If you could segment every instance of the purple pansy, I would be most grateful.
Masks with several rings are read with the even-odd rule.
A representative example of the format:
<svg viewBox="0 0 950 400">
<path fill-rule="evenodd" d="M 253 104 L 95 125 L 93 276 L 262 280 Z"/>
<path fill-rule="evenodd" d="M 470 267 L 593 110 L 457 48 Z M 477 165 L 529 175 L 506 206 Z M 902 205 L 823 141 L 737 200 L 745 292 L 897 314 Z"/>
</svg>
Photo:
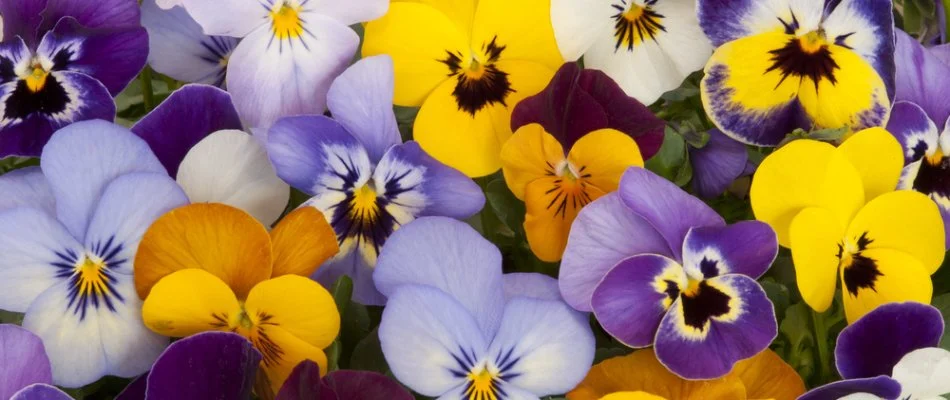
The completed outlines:
<svg viewBox="0 0 950 400">
<path fill-rule="evenodd" d="M 422 395 L 447 399 L 468 398 L 536 398 L 569 391 L 584 378 L 593 360 L 595 343 L 586 315 L 572 309 L 562 301 L 519 296 L 505 299 L 500 251 L 466 223 L 443 217 L 425 217 L 412 222 L 394 233 L 380 255 L 374 277 L 377 287 L 388 299 L 379 328 L 379 337 L 384 355 L 396 379 Z"/>
<path fill-rule="evenodd" d="M 748 155 L 745 145 L 725 135 L 717 129 L 713 129 L 708 132 L 709 136 L 708 142 L 702 147 L 689 146 L 688 151 L 693 173 L 692 186 L 698 196 L 705 198 L 712 198 L 720 195 L 738 178 L 744 175 L 751 175 L 751 171 L 747 173 L 748 161 Z"/>
<path fill-rule="evenodd" d="M 643 168 L 631 168 L 623 175 L 619 191 L 596 201 L 580 213 L 573 227 L 561 268 L 559 283 L 564 299 L 578 310 L 593 311 L 606 331 L 623 343 L 632 347 L 654 346 L 659 360 L 671 371 L 687 379 L 711 379 L 727 374 L 736 362 L 751 357 L 766 348 L 776 336 L 777 328 L 773 306 L 755 280 L 769 268 L 778 251 L 777 236 L 766 224 L 756 221 L 747 221 L 727 226 L 719 215 L 703 203 L 662 178 Z"/>
<path fill-rule="evenodd" d="M 636 141 L 644 160 L 651 158 L 662 145 L 665 122 L 657 117 L 644 105 L 628 95 L 609 77 L 604 72 L 597 70 L 581 69 L 575 62 L 563 64 L 543 92 L 520 101 L 512 113 L 511 126 L 513 132 L 524 125 L 538 123 L 561 143 L 565 154 L 569 153 L 575 142 L 588 133 L 605 128 L 615 129 L 628 135 Z"/>
<path fill-rule="evenodd" d="M 838 371 L 845 380 L 819 387 L 804 395 L 799 399 L 814 400 L 837 398 L 855 394 L 869 394 L 886 400 L 901 399 L 919 400 L 936 398 L 950 392 L 950 351 L 936 347 L 944 332 L 944 322 L 940 311 L 932 306 L 911 302 L 885 304 L 877 308 L 843 330 L 838 337 L 835 349 L 835 360 Z"/>
<path fill-rule="evenodd" d="M 413 396 L 401 386 L 390 378 L 386 376 L 375 372 L 342 370 L 331 372 L 321 379 L 318 365 L 310 360 L 305 360 L 295 367 L 293 371 L 276 396 L 276 400 L 414 400 Z"/>
<path fill-rule="evenodd" d="M 135 292 L 132 275 L 134 258 L 139 241 L 154 219 L 172 209 L 188 203 L 187 197 L 166 172 L 145 142 L 124 128 L 105 121 L 85 121 L 72 124 L 54 134 L 43 150 L 41 165 L 17 174 L 0 176 L 0 193 L 18 200 L 4 202 L 7 208 L 0 210 L 0 280 L 0 309 L 25 313 L 23 326 L 41 338 L 51 362 L 53 382 L 60 386 L 77 387 L 90 383 L 105 375 L 132 377 L 146 371 L 168 343 L 167 339 L 148 330 L 141 320 L 141 301 Z"/>
<path fill-rule="evenodd" d="M 116 112 L 112 96 L 116 95 L 143 69 L 148 52 L 148 38 L 145 29 L 140 26 L 138 3 L 134 0 L 107 0 L 91 2 L 59 0 L 1 0 L 0 12 L 4 17 L 4 40 L 0 44 L 0 158 L 8 156 L 37 156 L 54 131 L 76 121 L 95 119 L 113 120 Z"/>
<path fill-rule="evenodd" d="M 440 163 L 428 155 L 414 142 L 402 143 L 392 108 L 393 88 L 393 63 L 387 55 L 362 59 L 341 75 L 329 89 L 328 103 L 334 119 L 323 116 L 300 116 L 283 118 L 272 127 L 268 135 L 267 150 L 279 176 L 291 185 L 312 197 L 303 206 L 312 206 L 322 211 L 338 235 L 341 252 L 316 271 L 315 278 L 327 286 L 343 275 L 349 275 L 354 281 L 354 300 L 364 304 L 381 305 L 386 301 L 373 284 L 372 273 L 380 250 L 387 239 L 396 229 L 421 216 L 445 216 L 462 219 L 472 216 L 482 208 L 485 200 L 480 188 L 462 173 Z"/>
<path fill-rule="evenodd" d="M 0 365 L 4 366 L 0 370 L 0 399 L 32 399 L 67 400 L 72 399 L 67 394 L 52 386 L 52 375 L 49 361 L 42 342 L 39 338 L 27 330 L 15 325 L 7 324 L 0 324 Z M 45 397 L 38 397 L 41 392 Z"/>
</svg>

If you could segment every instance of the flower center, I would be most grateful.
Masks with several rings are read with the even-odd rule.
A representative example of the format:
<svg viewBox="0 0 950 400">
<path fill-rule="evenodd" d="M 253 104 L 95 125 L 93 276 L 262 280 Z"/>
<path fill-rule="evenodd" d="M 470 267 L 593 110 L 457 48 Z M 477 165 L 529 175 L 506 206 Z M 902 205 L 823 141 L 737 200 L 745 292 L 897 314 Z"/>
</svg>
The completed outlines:
<svg viewBox="0 0 950 400">
<path fill-rule="evenodd" d="M 498 44 L 495 36 L 490 43 L 483 44 L 480 54 L 472 56 L 466 61 L 462 52 L 456 52 L 446 51 L 447 57 L 439 61 L 446 65 L 450 71 L 449 75 L 456 77 L 457 82 L 452 94 L 456 101 L 458 109 L 469 113 L 474 117 L 477 112 L 488 106 L 495 104 L 507 105 L 505 101 L 509 94 L 516 91 L 512 88 L 507 73 L 500 70 L 496 64 L 506 47 Z"/>
<path fill-rule="evenodd" d="M 818 53 L 821 49 L 827 45 L 824 31 L 821 29 L 812 31 L 799 38 L 799 43 L 801 50 L 807 54 L 813 54 Z"/>
<path fill-rule="evenodd" d="M 240 309 L 233 312 L 229 316 L 212 315 L 218 321 L 214 326 L 223 331 L 231 331 L 247 338 L 263 356 L 263 362 L 265 366 L 273 366 L 281 361 L 284 351 L 270 337 L 267 331 L 270 327 L 276 327 L 280 325 L 273 321 L 273 316 L 261 311 L 248 313 L 242 301 Z"/>
<path fill-rule="evenodd" d="M 711 285 L 705 280 L 699 280 L 689 279 L 688 285 L 682 293 L 681 298 L 685 325 L 699 332 L 707 331 L 710 319 L 722 316 L 729 314 L 732 309 L 730 302 L 732 298 L 721 290 Z"/>
<path fill-rule="evenodd" d="M 299 37 L 303 32 L 303 25 L 299 13 L 300 7 L 289 4 L 285 2 L 280 2 L 275 4 L 270 13 L 270 17 L 272 21 L 272 29 L 274 36 L 280 39 L 289 39 Z"/>
<path fill-rule="evenodd" d="M 644 42 L 648 39 L 655 41 L 660 31 L 666 32 L 666 28 L 662 24 L 663 15 L 659 14 L 649 7 L 657 1 L 654 0 L 647 0 L 645 6 L 636 5 L 631 2 L 629 9 L 625 8 L 625 3 L 615 4 L 611 6 L 619 12 L 611 17 L 615 20 L 614 36 L 616 40 L 615 51 L 619 51 L 623 46 L 630 52 L 636 46 Z"/>
<path fill-rule="evenodd" d="M 30 92 L 35 93 L 39 92 L 45 87 L 49 73 L 39 63 L 35 63 L 31 66 L 32 72 L 24 78 L 27 87 Z"/>
<path fill-rule="evenodd" d="M 827 80 L 833 84 L 838 83 L 834 72 L 841 68 L 832 57 L 824 30 L 819 29 L 798 37 L 793 37 L 781 48 L 770 51 L 772 64 L 765 72 L 778 71 L 782 74 L 782 78 L 777 86 L 782 84 L 788 77 L 808 78 L 814 83 L 816 90 L 822 80 Z"/>
<path fill-rule="evenodd" d="M 587 182 L 591 175 L 585 172 L 586 166 L 578 168 L 567 160 L 563 160 L 555 166 L 550 166 L 547 172 L 548 176 L 555 176 L 559 178 L 552 181 L 553 187 L 544 194 L 550 198 L 547 209 L 552 210 L 555 216 L 565 218 L 569 215 L 575 215 L 580 209 L 594 200 L 602 193 Z"/>
<path fill-rule="evenodd" d="M 839 266 L 843 271 L 843 280 L 846 288 L 852 296 L 857 296 L 859 289 L 869 289 L 874 290 L 874 286 L 877 278 L 884 275 L 879 270 L 874 259 L 867 257 L 863 253 L 874 240 L 867 237 L 867 231 L 859 237 L 852 240 L 848 238 L 844 238 L 838 246 L 838 252 Z"/>
<path fill-rule="evenodd" d="M 490 372 L 485 366 L 479 371 L 472 370 L 467 376 L 467 388 L 463 395 L 469 400 L 497 400 L 499 397 L 499 392 L 497 386 L 497 375 Z"/>
<path fill-rule="evenodd" d="M 77 260 L 71 266 L 58 263 L 53 264 L 60 269 L 58 276 L 63 277 L 68 277 L 70 284 L 68 295 L 68 307 L 72 308 L 74 313 L 80 316 L 80 320 L 84 319 L 88 306 L 97 308 L 101 305 L 105 305 L 111 311 L 115 310 L 115 301 L 124 302 L 123 297 L 116 292 L 113 286 L 116 282 L 106 261 L 95 255 L 83 255 L 73 258 L 73 254 L 68 253 L 61 256 L 64 261 L 72 258 Z"/>
</svg>

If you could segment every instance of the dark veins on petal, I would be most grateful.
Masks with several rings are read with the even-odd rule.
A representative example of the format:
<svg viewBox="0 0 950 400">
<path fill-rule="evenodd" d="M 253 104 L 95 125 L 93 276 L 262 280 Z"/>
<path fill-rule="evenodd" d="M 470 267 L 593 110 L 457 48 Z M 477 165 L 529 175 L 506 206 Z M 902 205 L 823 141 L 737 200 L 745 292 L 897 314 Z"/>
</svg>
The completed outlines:
<svg viewBox="0 0 950 400">
<path fill-rule="evenodd" d="M 476 60 L 471 60 L 468 65 L 463 65 L 462 54 L 457 52 L 446 51 L 447 57 L 439 61 L 446 65 L 450 70 L 449 76 L 456 77 L 457 82 L 452 94 L 456 101 L 459 109 L 469 113 L 473 116 L 484 107 L 497 103 L 507 107 L 505 100 L 509 94 L 516 91 L 512 88 L 508 78 L 508 73 L 500 70 L 495 64 L 499 59 L 506 47 L 497 44 L 497 36 L 491 42 L 482 45 L 482 52 L 487 59 L 483 64 Z"/>
<path fill-rule="evenodd" d="M 620 4 L 614 4 L 611 6 L 619 12 L 611 17 L 616 21 L 614 27 L 616 40 L 615 51 L 617 51 L 624 47 L 629 51 L 633 50 L 635 46 L 649 39 L 655 41 L 657 34 L 661 31 L 665 32 L 666 28 L 662 25 L 661 20 L 665 17 L 650 8 L 659 0 L 647 0 L 642 7 L 636 4 L 629 5 L 631 9 L 627 10 L 627 0 L 621 0 Z"/>
<path fill-rule="evenodd" d="M 839 243 L 838 257 L 841 263 L 843 270 L 843 278 L 845 286 L 849 293 L 853 296 L 857 296 L 859 289 L 868 289 L 875 290 L 874 285 L 878 278 L 883 275 L 879 270 L 876 264 L 876 260 L 863 255 L 862 253 L 873 240 L 867 237 L 867 232 L 864 232 L 857 240 L 858 251 L 853 254 L 844 254 L 843 246 Z"/>
<path fill-rule="evenodd" d="M 79 254 L 70 249 L 55 253 L 58 259 L 50 264 L 57 269 L 56 277 L 68 279 L 69 284 L 68 299 L 68 306 L 82 321 L 86 317 L 87 311 L 90 307 L 96 309 L 102 306 L 115 313 L 117 303 L 123 303 L 124 299 L 115 289 L 116 279 L 113 270 L 125 264 L 129 260 L 118 258 L 124 247 L 121 243 L 117 243 L 113 236 L 107 240 L 97 242 L 92 246 L 91 253 L 97 260 L 92 259 L 89 255 Z"/>
<path fill-rule="evenodd" d="M 684 314 L 684 323 L 700 331 L 704 330 L 709 319 L 729 313 L 730 309 L 729 305 L 730 297 L 726 294 L 702 281 L 693 293 L 684 293 L 681 300 Z"/>
</svg>

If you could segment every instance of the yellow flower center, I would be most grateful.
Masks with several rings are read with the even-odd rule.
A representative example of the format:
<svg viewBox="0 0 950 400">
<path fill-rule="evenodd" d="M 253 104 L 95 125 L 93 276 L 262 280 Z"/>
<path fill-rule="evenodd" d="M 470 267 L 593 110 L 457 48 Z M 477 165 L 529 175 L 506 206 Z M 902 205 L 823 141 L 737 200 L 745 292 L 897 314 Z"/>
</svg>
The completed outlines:
<svg viewBox="0 0 950 400">
<path fill-rule="evenodd" d="M 644 8 L 636 4 L 632 4 L 629 9 L 621 16 L 629 22 L 635 22 L 640 19 L 643 15 L 645 10 Z"/>
<path fill-rule="evenodd" d="M 470 63 L 468 67 L 463 72 L 465 77 L 471 80 L 477 80 L 481 79 L 484 75 L 486 70 L 483 64 L 478 61 L 477 59 L 473 58 Z"/>
<path fill-rule="evenodd" d="M 24 79 L 26 83 L 27 87 L 31 92 L 36 93 L 40 91 L 44 88 L 48 78 L 49 72 L 44 69 L 41 65 L 34 63 L 31 74 L 25 77 Z"/>
<path fill-rule="evenodd" d="M 262 355 L 264 365 L 269 367 L 276 365 L 281 361 L 284 354 L 283 349 L 274 342 L 270 337 L 268 333 L 268 327 L 276 327 L 280 325 L 273 321 L 273 316 L 264 312 L 247 313 L 244 303 L 242 303 L 239 310 L 232 312 L 226 324 L 222 323 L 217 324 L 218 328 L 224 331 L 230 331 L 238 334 L 248 339 Z M 224 319 L 216 315 L 213 317 L 220 321 Z"/>
<path fill-rule="evenodd" d="M 940 166 L 944 158 L 942 150 L 938 147 L 934 153 L 925 157 L 927 163 L 932 166 Z"/>
<path fill-rule="evenodd" d="M 683 295 L 689 297 L 695 297 L 699 294 L 701 280 L 697 280 L 689 279 L 688 284 L 684 291 L 683 290 Z"/>
<path fill-rule="evenodd" d="M 632 51 L 634 47 L 648 40 L 655 40 L 657 35 L 666 30 L 662 23 L 662 15 L 654 11 L 647 6 L 642 6 L 635 4 L 630 4 L 628 9 L 624 10 L 626 3 L 621 2 L 612 6 L 620 11 L 612 17 L 614 20 L 615 51 L 625 50 Z"/>
<path fill-rule="evenodd" d="M 299 37 L 303 32 L 303 27 L 299 13 L 300 7 L 290 5 L 286 3 L 277 3 L 270 13 L 270 17 L 272 20 L 272 29 L 274 36 L 280 39 L 289 39 Z"/>
<path fill-rule="evenodd" d="M 800 37 L 799 40 L 801 50 L 808 54 L 815 54 L 822 50 L 827 44 L 824 31 L 821 29 L 812 31 Z"/>
<path fill-rule="evenodd" d="M 489 371 L 488 369 L 483 367 L 479 372 L 472 371 L 467 375 L 468 382 L 468 387 L 464 394 L 468 400 L 498 400 L 498 392 L 496 386 L 496 382 L 497 376 Z"/>
<path fill-rule="evenodd" d="M 81 262 L 77 263 L 74 274 L 77 276 L 76 285 L 79 289 L 80 298 L 92 295 L 107 295 L 111 293 L 107 285 L 107 278 L 104 272 L 105 266 L 104 262 L 85 257 Z"/>
<path fill-rule="evenodd" d="M 378 211 L 377 194 L 371 182 L 364 185 L 353 193 L 353 198 L 351 202 L 351 214 L 355 217 L 372 217 L 376 215 Z"/>
</svg>

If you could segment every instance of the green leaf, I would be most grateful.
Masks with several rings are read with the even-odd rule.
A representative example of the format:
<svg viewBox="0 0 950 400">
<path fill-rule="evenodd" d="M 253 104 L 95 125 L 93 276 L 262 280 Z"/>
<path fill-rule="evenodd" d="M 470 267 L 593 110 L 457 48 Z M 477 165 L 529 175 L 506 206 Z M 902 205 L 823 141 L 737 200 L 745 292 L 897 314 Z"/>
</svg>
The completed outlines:
<svg viewBox="0 0 950 400">
<path fill-rule="evenodd" d="M 810 139 L 822 141 L 836 141 L 841 140 L 844 136 L 849 131 L 849 127 L 843 127 L 839 128 L 832 128 L 817 130 L 811 132 L 806 135 Z"/>
<path fill-rule="evenodd" d="M 814 374 L 816 370 L 814 351 L 815 339 L 811 328 L 810 317 L 811 309 L 804 303 L 798 303 L 787 308 L 785 312 L 785 318 L 780 325 L 780 331 L 789 344 L 784 359 L 806 380 Z"/>
<path fill-rule="evenodd" d="M 389 372 L 389 368 L 382 351 L 378 335 L 378 328 L 372 331 L 361 341 L 356 346 L 351 357 L 350 364 L 350 369 L 373 371 L 385 374 Z"/>
<path fill-rule="evenodd" d="M 767 296 L 772 302 L 776 312 L 776 316 L 779 321 L 783 320 L 785 317 L 785 311 L 790 306 L 791 298 L 790 292 L 786 286 L 777 282 L 771 278 L 765 278 L 759 282 Z"/>
<path fill-rule="evenodd" d="M 351 298 L 353 290 L 353 281 L 348 275 L 341 275 L 333 284 L 330 291 L 338 308 L 339 314 L 343 317 Z"/>
<path fill-rule="evenodd" d="M 941 314 L 944 318 L 945 326 L 950 327 L 950 294 L 945 294 L 933 298 L 932 305 L 940 310 Z M 950 328 L 946 328 L 940 343 L 940 346 L 945 349 L 950 350 Z"/>
<path fill-rule="evenodd" d="M 490 182 L 487 186 L 485 192 L 486 199 L 489 205 L 497 217 L 507 228 L 516 233 L 522 233 L 524 220 L 526 212 L 525 204 L 514 196 L 503 178 L 499 178 Z"/>
<path fill-rule="evenodd" d="M 683 136 L 667 125 L 664 135 L 664 140 L 660 149 L 656 155 L 646 162 L 646 168 L 669 180 L 674 182 L 681 181 L 686 177 L 691 177 L 692 173 L 691 168 L 685 172 L 679 171 L 686 165 L 688 165 L 687 152 L 687 146 Z"/>
<path fill-rule="evenodd" d="M 921 12 L 914 1 L 905 1 L 903 9 L 903 28 L 906 32 L 914 34 L 920 32 L 922 24 L 922 19 Z"/>
</svg>

